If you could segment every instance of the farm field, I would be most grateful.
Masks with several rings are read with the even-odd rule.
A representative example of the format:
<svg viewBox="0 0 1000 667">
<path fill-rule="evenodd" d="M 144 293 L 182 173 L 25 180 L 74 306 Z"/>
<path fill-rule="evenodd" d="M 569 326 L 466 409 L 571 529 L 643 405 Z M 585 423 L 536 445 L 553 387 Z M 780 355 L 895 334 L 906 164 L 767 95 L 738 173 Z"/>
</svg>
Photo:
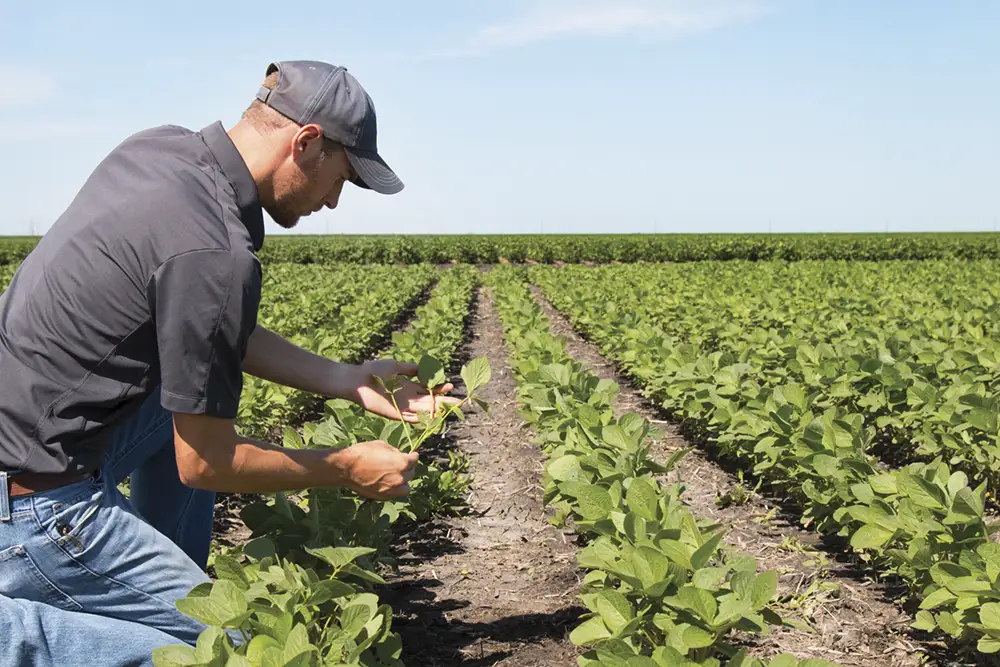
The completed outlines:
<svg viewBox="0 0 1000 667">
<path fill-rule="evenodd" d="M 466 238 L 421 261 L 372 262 L 370 257 L 315 262 L 315 244 L 287 245 L 266 262 L 261 323 L 315 352 L 349 363 L 384 357 L 421 362 L 422 382 L 454 381 L 462 410 L 415 427 L 367 415 L 349 403 L 299 394 L 246 375 L 239 429 L 293 448 L 339 447 L 376 438 L 421 454 L 421 467 L 408 500 L 373 503 L 341 490 L 220 497 L 210 585 L 194 590 L 178 607 L 210 625 L 198 647 L 168 647 L 155 656 L 156 665 L 559 665 L 645 667 L 987 666 L 1000 651 L 1000 545 L 995 542 L 995 491 L 1000 480 L 1000 261 L 991 257 L 995 236 L 981 235 L 975 242 L 919 239 L 895 248 L 905 257 L 890 260 L 885 241 L 833 240 L 820 255 L 868 246 L 877 257 L 780 260 L 742 257 L 675 262 L 580 263 L 581 246 L 566 245 L 533 263 L 447 260 Z M 0 290 L 12 276 L 16 261 L 0 265 Z M 823 248 L 810 238 L 789 248 Z M 237 649 L 226 631 L 246 640 Z"/>
<path fill-rule="evenodd" d="M 393 235 L 271 236 L 258 255 L 264 263 L 335 264 L 345 263 L 406 264 L 422 263 L 441 264 L 451 262 L 482 264 L 537 262 L 541 263 L 624 262 L 681 262 L 744 259 L 753 261 L 766 259 L 795 261 L 806 259 L 881 260 L 896 259 L 1000 259 L 1000 234 L 983 232 L 936 233 L 849 234 L 649 234 Z M 35 245 L 37 237 L 0 237 L 0 264 L 20 261 Z"/>
</svg>

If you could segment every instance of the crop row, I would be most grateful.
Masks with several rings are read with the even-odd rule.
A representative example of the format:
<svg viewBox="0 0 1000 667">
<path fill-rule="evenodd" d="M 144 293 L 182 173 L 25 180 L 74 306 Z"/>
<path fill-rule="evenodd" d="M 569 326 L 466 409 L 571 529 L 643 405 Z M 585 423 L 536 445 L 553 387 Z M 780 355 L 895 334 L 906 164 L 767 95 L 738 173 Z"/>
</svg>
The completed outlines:
<svg viewBox="0 0 1000 667">
<path fill-rule="evenodd" d="M 429 265 L 403 267 L 348 265 L 325 267 L 279 265 L 266 267 L 259 322 L 298 345 L 317 354 L 346 363 L 358 363 L 387 339 L 394 324 L 406 310 L 428 287 L 440 272 Z M 316 401 L 314 396 L 245 374 L 237 422 L 242 432 L 257 437 L 269 435 L 277 428 L 305 414 Z"/>
<path fill-rule="evenodd" d="M 546 263 L 557 262 L 683 262 L 713 260 L 791 260 L 824 259 L 875 260 L 949 258 L 965 259 L 1000 258 L 1000 235 L 992 233 L 903 233 L 899 234 L 820 234 L 798 235 L 728 234 L 488 235 L 339 235 L 331 237 L 270 237 L 258 255 L 266 262 L 321 263 L 432 263 L 459 262 L 479 264 L 532 261 Z M 20 262 L 35 245 L 34 239 L 0 240 L 0 264 Z"/>
<path fill-rule="evenodd" d="M 696 363 L 691 383 L 736 360 L 735 386 L 745 377 L 768 387 L 795 381 L 807 393 L 818 393 L 814 409 L 833 407 L 864 416 L 865 424 L 875 427 L 874 448 L 889 462 L 929 461 L 940 454 L 952 466 L 967 473 L 974 484 L 986 480 L 994 489 L 1000 481 L 1000 444 L 997 439 L 1000 384 L 1000 264 L 990 261 L 961 263 L 930 261 L 891 263 L 738 263 L 651 267 L 601 267 L 595 270 L 535 271 L 581 299 L 585 295 L 624 312 L 632 329 L 649 322 L 670 336 L 675 358 Z M 722 390 L 716 408 L 726 409 L 727 392 Z"/>
<path fill-rule="evenodd" d="M 727 635 L 735 629 L 762 634 L 783 621 L 769 606 L 776 592 L 777 574 L 772 571 L 757 573 L 757 560 L 721 548 L 725 530 L 718 525 L 695 519 L 681 500 L 682 485 L 663 485 L 656 477 L 670 469 L 683 450 L 662 465 L 649 458 L 649 438 L 656 434 L 647 420 L 634 412 L 616 417 L 611 403 L 618 386 L 593 374 L 565 353 L 563 340 L 550 334 L 550 324 L 517 271 L 498 267 L 489 276 L 511 354 L 510 363 L 517 381 L 520 412 L 531 426 L 546 458 L 543 479 L 545 500 L 556 509 L 555 521 L 571 521 L 576 531 L 589 542 L 577 559 L 587 571 L 581 586 L 581 599 L 589 611 L 571 634 L 572 642 L 590 649 L 578 659 L 579 666 L 705 667 L 762 665 L 728 643 Z M 787 653 L 768 661 L 770 666 L 820 667 L 832 664 L 821 660 L 799 661 Z"/>
<path fill-rule="evenodd" d="M 390 547 L 393 528 L 401 520 L 419 521 L 430 515 L 447 511 L 467 493 L 468 479 L 457 470 L 422 461 L 407 500 L 375 502 L 341 489 L 308 489 L 296 495 L 277 493 L 271 501 L 248 505 L 241 514 L 253 537 L 244 547 L 214 557 L 218 581 L 195 588 L 177 607 L 208 624 L 196 647 L 172 646 L 159 649 L 153 658 L 157 667 L 216 665 L 242 667 L 356 665 L 371 667 L 403 667 L 400 635 L 392 631 L 392 609 L 379 601 L 374 586 L 385 583 L 380 573 L 391 560 Z M 444 367 L 453 361 L 477 282 L 477 273 L 466 266 L 445 272 L 427 303 L 420 307 L 409 333 L 396 335 L 397 345 L 385 352 L 394 358 L 415 358 L 421 363 L 420 379 L 428 386 L 438 386 Z M 371 415 L 342 400 L 328 400 L 323 421 L 306 423 L 300 430 L 286 427 L 284 445 L 293 448 L 342 448 L 360 440 L 380 438 L 407 452 L 414 450 L 429 437 L 442 431 L 451 411 L 415 427 Z M 474 360 L 462 369 L 470 400 L 476 400 L 475 390 L 490 378 L 485 360 Z"/>
<path fill-rule="evenodd" d="M 978 651 L 992 653 L 1000 650 L 1000 545 L 991 543 L 990 535 L 998 529 L 985 521 L 986 482 L 972 487 L 965 473 L 951 469 L 940 457 L 889 471 L 871 451 L 877 427 L 867 422 L 864 412 L 830 400 L 827 385 L 807 385 L 787 377 L 762 380 L 761 369 L 729 351 L 709 351 L 681 340 L 632 312 L 635 304 L 626 297 L 621 302 L 607 290 L 595 294 L 580 290 L 579 274 L 570 284 L 569 275 L 537 270 L 530 272 L 547 296 L 578 328 L 643 387 L 644 393 L 700 437 L 707 439 L 801 508 L 804 524 L 847 538 L 854 551 L 883 571 L 900 577 L 920 604 L 914 627 L 929 631 L 938 630 L 954 638 L 977 643 Z M 739 286 L 717 280 L 715 285 L 739 292 Z M 750 346 L 773 344 L 766 338 Z M 727 322 L 721 317 L 717 327 L 724 328 Z M 813 317 L 807 310 L 800 317 Z"/>
</svg>

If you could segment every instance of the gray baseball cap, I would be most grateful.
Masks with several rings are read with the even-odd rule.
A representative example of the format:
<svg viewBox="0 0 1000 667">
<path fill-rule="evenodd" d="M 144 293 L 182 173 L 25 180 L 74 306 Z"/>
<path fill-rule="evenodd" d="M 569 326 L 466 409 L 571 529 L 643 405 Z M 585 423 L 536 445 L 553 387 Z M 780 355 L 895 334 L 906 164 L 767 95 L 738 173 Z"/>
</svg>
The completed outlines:
<svg viewBox="0 0 1000 667">
<path fill-rule="evenodd" d="M 383 194 L 396 194 L 405 186 L 378 153 L 376 113 L 370 96 L 345 67 L 318 61 L 299 60 L 273 62 L 267 67 L 265 77 L 276 71 L 280 74 L 274 90 L 262 86 L 255 97 L 300 125 L 317 123 L 328 138 L 344 146 L 348 157 L 359 177 L 354 183 L 359 186 Z"/>
</svg>

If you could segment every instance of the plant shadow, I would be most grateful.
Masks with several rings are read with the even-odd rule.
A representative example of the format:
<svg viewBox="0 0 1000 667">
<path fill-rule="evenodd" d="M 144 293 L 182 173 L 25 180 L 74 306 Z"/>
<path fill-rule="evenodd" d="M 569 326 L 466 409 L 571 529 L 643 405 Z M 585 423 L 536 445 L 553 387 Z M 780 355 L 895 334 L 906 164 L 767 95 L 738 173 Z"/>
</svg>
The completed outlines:
<svg viewBox="0 0 1000 667">
<path fill-rule="evenodd" d="M 385 588 L 381 598 L 398 610 L 392 629 L 400 634 L 405 648 L 403 659 L 411 667 L 424 666 L 461 665 L 465 667 L 480 667 L 505 661 L 525 646 L 544 647 L 546 639 L 555 642 L 564 640 L 586 610 L 579 606 L 572 606 L 550 613 L 527 613 L 479 622 L 447 619 L 446 613 L 474 605 L 475 601 L 448 597 L 446 584 L 433 578 L 397 582 Z"/>
</svg>

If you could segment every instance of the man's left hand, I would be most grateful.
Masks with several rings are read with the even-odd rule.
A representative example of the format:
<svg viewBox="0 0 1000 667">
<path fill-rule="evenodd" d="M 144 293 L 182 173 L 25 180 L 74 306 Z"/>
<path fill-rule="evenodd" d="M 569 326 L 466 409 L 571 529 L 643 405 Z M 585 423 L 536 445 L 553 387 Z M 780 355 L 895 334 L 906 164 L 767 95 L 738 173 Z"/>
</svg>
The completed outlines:
<svg viewBox="0 0 1000 667">
<path fill-rule="evenodd" d="M 420 384 L 406 378 L 416 377 L 419 365 L 387 359 L 366 362 L 357 366 L 359 377 L 356 393 L 357 403 L 370 412 L 391 419 L 415 423 L 419 421 L 419 413 L 428 413 L 433 416 L 442 408 L 459 404 L 460 399 L 440 395 L 450 392 L 454 388 L 452 382 L 434 388 L 433 394 Z M 384 386 L 375 378 L 380 378 L 392 387 L 393 375 L 401 376 L 394 381 L 399 383 L 391 397 Z M 393 404 L 393 398 L 399 410 Z"/>
</svg>

